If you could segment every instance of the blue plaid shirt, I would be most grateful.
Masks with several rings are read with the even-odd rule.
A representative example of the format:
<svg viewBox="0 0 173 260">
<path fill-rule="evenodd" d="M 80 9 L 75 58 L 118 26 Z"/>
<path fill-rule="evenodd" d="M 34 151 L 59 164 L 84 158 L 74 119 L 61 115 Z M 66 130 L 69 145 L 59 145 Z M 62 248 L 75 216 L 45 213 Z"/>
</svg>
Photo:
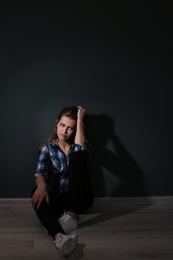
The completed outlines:
<svg viewBox="0 0 173 260">
<path fill-rule="evenodd" d="M 88 141 L 87 140 L 83 146 L 76 144 L 72 144 L 67 155 L 64 154 L 60 148 L 56 141 L 53 141 L 43 147 L 39 150 L 38 159 L 36 167 L 36 170 L 34 174 L 34 178 L 40 175 L 44 176 L 47 184 L 47 187 L 48 191 L 59 191 L 60 193 L 64 193 L 68 191 L 68 181 L 69 181 L 67 172 L 69 161 L 69 155 L 74 152 L 79 151 L 88 151 L 90 147 L 90 145 Z"/>
</svg>

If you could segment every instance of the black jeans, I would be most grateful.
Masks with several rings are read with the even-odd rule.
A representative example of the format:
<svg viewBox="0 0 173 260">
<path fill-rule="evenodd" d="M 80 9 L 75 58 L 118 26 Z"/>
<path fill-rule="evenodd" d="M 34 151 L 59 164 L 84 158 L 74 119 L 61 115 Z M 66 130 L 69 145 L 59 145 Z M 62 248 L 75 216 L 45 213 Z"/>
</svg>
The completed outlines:
<svg viewBox="0 0 173 260">
<path fill-rule="evenodd" d="M 69 180 L 69 186 L 68 193 L 64 194 L 61 194 L 57 192 L 49 192 L 49 204 L 44 200 L 41 205 L 40 208 L 35 210 L 36 214 L 40 221 L 47 230 L 49 234 L 53 237 L 58 233 L 65 233 L 58 221 L 59 216 L 65 211 L 72 211 L 78 214 L 82 213 L 89 209 L 92 205 L 94 200 L 91 183 L 86 161 L 86 156 L 84 152 L 79 151 L 71 154 L 69 160 L 68 172 Z M 31 193 L 31 197 L 32 197 L 36 189 L 35 187 Z"/>
</svg>

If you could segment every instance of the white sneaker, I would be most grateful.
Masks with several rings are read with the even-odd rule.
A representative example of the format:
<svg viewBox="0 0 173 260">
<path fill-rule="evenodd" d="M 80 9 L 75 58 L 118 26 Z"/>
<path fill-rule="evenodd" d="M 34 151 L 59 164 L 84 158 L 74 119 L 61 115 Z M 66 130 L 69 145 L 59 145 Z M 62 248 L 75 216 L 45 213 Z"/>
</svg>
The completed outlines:
<svg viewBox="0 0 173 260">
<path fill-rule="evenodd" d="M 55 241 L 55 245 L 60 251 L 64 256 L 70 255 L 77 245 L 78 240 L 78 236 L 76 235 L 69 235 L 59 234 L 56 239 Z"/>
<path fill-rule="evenodd" d="M 58 220 L 64 231 L 67 232 L 71 231 L 77 228 L 77 220 L 74 220 L 71 216 L 66 213 L 64 213 Z"/>
</svg>

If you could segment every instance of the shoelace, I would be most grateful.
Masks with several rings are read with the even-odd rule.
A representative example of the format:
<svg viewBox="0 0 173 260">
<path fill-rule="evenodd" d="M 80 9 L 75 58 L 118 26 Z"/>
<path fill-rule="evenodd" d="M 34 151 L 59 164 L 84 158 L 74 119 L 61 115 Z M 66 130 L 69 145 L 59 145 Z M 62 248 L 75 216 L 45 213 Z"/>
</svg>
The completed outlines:
<svg viewBox="0 0 173 260">
<path fill-rule="evenodd" d="M 59 244 L 62 240 L 62 235 L 61 234 L 57 235 L 57 236 L 54 242 L 59 249 Z"/>
<path fill-rule="evenodd" d="M 74 220 L 70 217 L 66 218 L 68 219 L 64 219 L 64 223 L 66 223 L 72 220 Z"/>
</svg>

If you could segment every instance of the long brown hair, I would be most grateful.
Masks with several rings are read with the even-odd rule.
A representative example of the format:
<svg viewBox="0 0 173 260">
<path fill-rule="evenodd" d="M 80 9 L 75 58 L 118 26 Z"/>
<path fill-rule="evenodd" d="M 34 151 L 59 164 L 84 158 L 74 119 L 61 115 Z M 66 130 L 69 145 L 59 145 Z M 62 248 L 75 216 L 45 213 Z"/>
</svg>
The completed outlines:
<svg viewBox="0 0 173 260">
<path fill-rule="evenodd" d="M 69 106 L 71 107 L 67 107 L 63 108 L 57 117 L 55 124 L 54 130 L 52 134 L 45 142 L 41 144 L 40 148 L 41 148 L 54 140 L 56 140 L 58 138 L 57 133 L 57 124 L 61 119 L 64 116 L 69 117 L 69 118 L 74 120 L 77 121 L 77 116 L 78 108 L 74 106 Z"/>
</svg>

